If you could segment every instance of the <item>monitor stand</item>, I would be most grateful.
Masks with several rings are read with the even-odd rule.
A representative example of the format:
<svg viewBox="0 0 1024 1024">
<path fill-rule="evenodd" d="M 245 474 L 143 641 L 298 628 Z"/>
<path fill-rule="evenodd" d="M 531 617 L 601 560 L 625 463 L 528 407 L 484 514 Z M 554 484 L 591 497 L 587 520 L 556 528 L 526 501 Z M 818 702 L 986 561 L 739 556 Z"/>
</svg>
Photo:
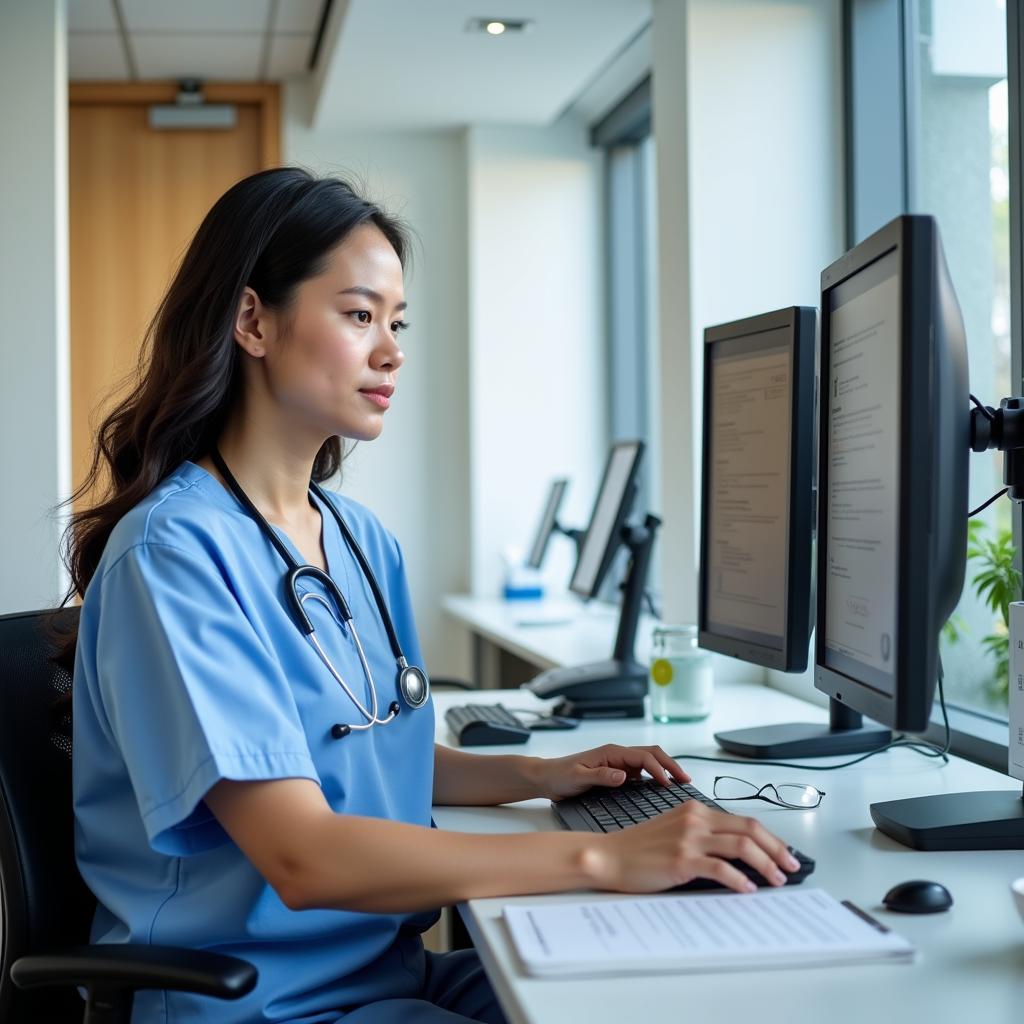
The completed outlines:
<svg viewBox="0 0 1024 1024">
<path fill-rule="evenodd" d="M 642 527 L 625 527 L 620 537 L 631 553 L 630 565 L 622 586 L 623 594 L 615 646 L 610 660 L 548 670 L 524 685 L 540 698 L 563 697 L 554 710 L 554 714 L 577 718 L 635 718 L 644 716 L 644 698 L 647 692 L 647 669 L 635 660 L 634 647 L 650 558 L 660 518 L 648 513 Z"/>
<path fill-rule="evenodd" d="M 828 726 L 809 723 L 792 723 L 735 730 L 715 734 L 714 738 L 721 748 L 727 752 L 752 759 L 773 760 L 840 755 L 876 750 L 892 741 L 892 733 L 887 729 L 873 725 L 864 726 L 861 714 L 830 698 Z"/>
<path fill-rule="evenodd" d="M 967 850 L 1024 849 L 1024 797 L 1020 791 L 1004 790 L 944 794 L 870 804 L 871 817 L 879 830 L 904 845 L 919 850 Z"/>
</svg>

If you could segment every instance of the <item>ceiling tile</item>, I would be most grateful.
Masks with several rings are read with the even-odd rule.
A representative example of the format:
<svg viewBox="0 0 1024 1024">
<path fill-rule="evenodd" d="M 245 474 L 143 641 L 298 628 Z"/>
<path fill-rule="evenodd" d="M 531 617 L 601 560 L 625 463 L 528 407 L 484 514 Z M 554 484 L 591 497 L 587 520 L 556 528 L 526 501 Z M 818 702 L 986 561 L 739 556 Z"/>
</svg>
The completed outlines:
<svg viewBox="0 0 1024 1024">
<path fill-rule="evenodd" d="M 203 80 L 254 80 L 258 79 L 262 40 L 261 34 L 233 35 L 184 35 L 164 33 L 146 34 L 132 34 L 131 42 L 139 79 L 198 77 Z"/>
<path fill-rule="evenodd" d="M 293 32 L 316 33 L 326 0 L 278 0 L 277 11 L 273 31 L 278 32 Z"/>
<path fill-rule="evenodd" d="M 71 33 L 68 37 L 68 76 L 70 80 L 128 80 L 129 74 L 119 33 Z"/>
<path fill-rule="evenodd" d="M 312 48 L 314 36 L 310 34 L 285 34 L 275 33 L 272 37 L 266 78 L 273 80 L 299 76 L 306 73 L 310 53 Z"/>
<path fill-rule="evenodd" d="M 68 9 L 68 32 L 118 32 L 118 27 L 114 13 L 112 0 L 69 0 Z"/>
<path fill-rule="evenodd" d="M 164 0 L 120 0 L 127 28 L 131 32 L 172 32 L 182 34 L 195 34 L 208 31 L 223 32 L 260 32 L 265 30 L 270 0 L 174 0 L 173 4 Z"/>
</svg>

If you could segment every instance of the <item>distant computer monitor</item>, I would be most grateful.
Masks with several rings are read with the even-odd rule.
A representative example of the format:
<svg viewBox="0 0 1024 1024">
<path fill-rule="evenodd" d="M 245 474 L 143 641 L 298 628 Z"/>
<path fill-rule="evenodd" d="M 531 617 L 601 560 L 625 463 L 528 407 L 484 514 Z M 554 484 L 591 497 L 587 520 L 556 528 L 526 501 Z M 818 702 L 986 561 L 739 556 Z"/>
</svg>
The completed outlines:
<svg viewBox="0 0 1024 1024">
<path fill-rule="evenodd" d="M 814 513 L 813 480 L 814 458 L 816 309 L 806 307 L 789 308 L 705 329 L 701 527 L 698 626 L 700 647 L 782 671 L 803 671 L 807 665 L 811 625 L 811 566 Z"/>
<path fill-rule="evenodd" d="M 898 217 L 822 272 L 821 388 L 820 419 L 815 686 L 841 704 L 900 731 L 922 732 L 928 725 L 937 675 L 939 632 L 957 604 L 964 581 L 968 501 L 969 391 L 965 331 L 934 218 L 919 215 Z"/>
<path fill-rule="evenodd" d="M 636 491 L 636 478 L 644 447 L 643 442 L 637 440 L 615 443 L 610 451 L 599 490 L 570 584 L 570 590 L 582 598 L 589 599 L 597 596 L 605 576 L 621 543 L 621 532 L 626 523 Z"/>
<path fill-rule="evenodd" d="M 551 484 L 544 510 L 532 543 L 526 565 L 537 570 L 541 567 L 551 535 L 555 531 L 559 509 L 568 485 L 568 479 L 556 479 Z"/>
</svg>

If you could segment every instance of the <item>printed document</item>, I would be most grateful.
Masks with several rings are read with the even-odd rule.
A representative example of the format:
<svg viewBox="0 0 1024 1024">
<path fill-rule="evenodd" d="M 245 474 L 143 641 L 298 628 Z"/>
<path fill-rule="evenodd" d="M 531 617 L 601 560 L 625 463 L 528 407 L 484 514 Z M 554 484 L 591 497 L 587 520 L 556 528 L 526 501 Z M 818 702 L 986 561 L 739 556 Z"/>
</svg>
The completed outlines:
<svg viewBox="0 0 1024 1024">
<path fill-rule="evenodd" d="M 851 904 L 840 902 L 821 889 L 729 893 L 649 897 L 600 901 L 505 906 L 503 913 L 516 948 L 528 973 L 538 975 L 587 975 L 620 972 L 708 971 L 766 967 L 800 967 L 874 960 L 911 961 L 916 953 L 914 946 Z"/>
</svg>

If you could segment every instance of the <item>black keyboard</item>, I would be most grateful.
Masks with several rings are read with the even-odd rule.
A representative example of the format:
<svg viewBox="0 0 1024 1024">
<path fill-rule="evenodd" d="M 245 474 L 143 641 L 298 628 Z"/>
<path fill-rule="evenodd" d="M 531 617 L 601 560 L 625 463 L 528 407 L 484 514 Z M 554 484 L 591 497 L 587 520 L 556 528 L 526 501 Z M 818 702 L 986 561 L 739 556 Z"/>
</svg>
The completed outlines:
<svg viewBox="0 0 1024 1024">
<path fill-rule="evenodd" d="M 531 731 L 501 704 L 468 704 L 448 708 L 445 714 L 446 722 L 461 746 L 513 744 L 527 742 Z"/>
<path fill-rule="evenodd" d="M 693 786 L 672 781 L 667 787 L 651 779 L 623 784 L 617 788 L 595 787 L 579 796 L 551 803 L 553 811 L 566 828 L 576 831 L 613 832 L 650 819 L 665 811 L 695 799 L 711 808 L 730 813 Z M 814 871 L 814 861 L 790 846 L 789 851 L 800 863 L 799 870 L 787 874 L 787 884 L 797 884 Z M 729 862 L 760 887 L 769 884 L 754 868 L 737 858 Z M 704 878 L 697 878 L 676 888 L 683 891 L 723 888 L 719 882 Z"/>
</svg>

